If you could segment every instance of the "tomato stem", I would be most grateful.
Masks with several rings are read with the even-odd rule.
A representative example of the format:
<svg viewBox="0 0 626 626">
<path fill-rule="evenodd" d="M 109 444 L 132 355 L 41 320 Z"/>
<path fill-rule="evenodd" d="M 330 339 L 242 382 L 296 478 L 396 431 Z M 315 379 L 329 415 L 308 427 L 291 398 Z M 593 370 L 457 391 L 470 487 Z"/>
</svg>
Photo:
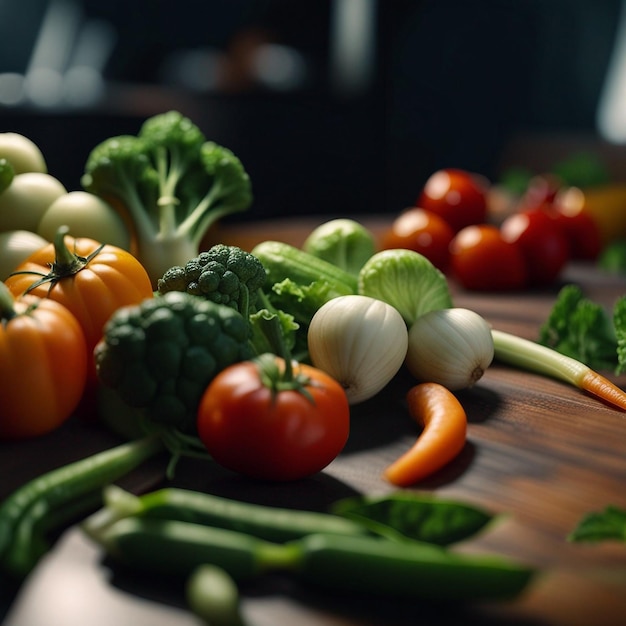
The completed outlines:
<svg viewBox="0 0 626 626">
<path fill-rule="evenodd" d="M 36 275 L 42 277 L 28 287 L 24 293 L 28 293 L 43 284 L 50 283 L 50 289 L 59 281 L 74 275 L 86 267 L 101 251 L 105 244 L 99 246 L 86 257 L 83 257 L 69 250 L 65 242 L 65 237 L 69 232 L 69 227 L 65 226 L 60 226 L 57 231 L 53 242 L 55 251 L 55 259 L 48 274 L 43 274 L 40 272 L 26 270 L 14 272 L 10 275 L 29 274 Z"/>
</svg>

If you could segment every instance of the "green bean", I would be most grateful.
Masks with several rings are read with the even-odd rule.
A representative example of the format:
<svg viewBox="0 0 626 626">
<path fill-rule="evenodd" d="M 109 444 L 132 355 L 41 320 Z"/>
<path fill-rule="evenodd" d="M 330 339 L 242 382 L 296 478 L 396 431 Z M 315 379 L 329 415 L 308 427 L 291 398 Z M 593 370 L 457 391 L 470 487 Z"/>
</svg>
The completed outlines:
<svg viewBox="0 0 626 626">
<path fill-rule="evenodd" d="M 85 521 L 85 529 L 88 533 L 129 514 L 186 521 L 244 532 L 269 541 L 281 542 L 299 538 L 310 533 L 322 533 L 347 535 L 364 534 L 369 531 L 361 524 L 338 515 L 247 503 L 197 491 L 168 487 L 137 496 L 124 492 L 118 487 L 113 486 L 106 489 L 104 494 L 105 510 Z"/>
<path fill-rule="evenodd" d="M 150 436 L 111 448 L 50 471 L 30 481 L 9 495 L 0 505 L 0 570 L 19 579 L 23 578 L 36 563 L 45 545 L 38 531 L 49 518 L 81 498 L 123 476 L 164 447 L 158 438 Z"/>
<path fill-rule="evenodd" d="M 191 574 L 186 584 L 186 600 L 193 613 L 199 617 L 210 626 L 244 626 L 244 619 L 241 611 L 239 591 L 236 583 L 224 569 L 209 564 L 198 566 Z"/>
</svg>

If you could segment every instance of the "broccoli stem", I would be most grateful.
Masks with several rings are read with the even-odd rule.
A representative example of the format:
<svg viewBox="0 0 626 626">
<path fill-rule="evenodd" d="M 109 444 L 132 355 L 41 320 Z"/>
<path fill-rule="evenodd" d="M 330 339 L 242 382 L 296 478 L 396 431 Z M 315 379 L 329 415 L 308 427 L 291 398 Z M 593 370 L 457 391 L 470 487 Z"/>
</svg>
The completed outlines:
<svg viewBox="0 0 626 626">
<path fill-rule="evenodd" d="M 209 228 L 212 225 L 221 218 L 234 212 L 244 210 L 244 207 L 236 208 L 228 204 L 222 205 L 218 204 L 219 200 L 229 193 L 230 189 L 224 188 L 224 185 L 216 181 L 210 191 L 200 200 L 196 206 L 185 218 L 179 225 L 177 229 L 178 232 L 191 239 L 198 245 Z"/>
</svg>

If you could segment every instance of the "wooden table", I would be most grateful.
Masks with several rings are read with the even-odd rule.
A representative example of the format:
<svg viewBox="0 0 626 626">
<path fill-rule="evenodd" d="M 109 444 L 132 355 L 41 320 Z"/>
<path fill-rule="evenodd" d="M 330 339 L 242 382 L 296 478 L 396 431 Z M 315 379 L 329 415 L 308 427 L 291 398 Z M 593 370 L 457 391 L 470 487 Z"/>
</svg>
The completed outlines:
<svg viewBox="0 0 626 626">
<path fill-rule="evenodd" d="M 543 573 L 521 598 L 508 603 L 437 607 L 422 603 L 382 603 L 369 599 L 316 593 L 278 577 L 243 587 L 244 609 L 252 626 L 290 624 L 391 626 L 409 624 L 509 624 L 519 626 L 608 626 L 626 623 L 626 545 L 615 543 L 585 545 L 568 543 L 566 537 L 584 515 L 612 504 L 626 508 L 626 415 L 563 383 L 494 363 L 473 389 L 458 393 L 469 419 L 468 442 L 464 451 L 448 468 L 414 488 L 486 507 L 503 518 L 460 550 L 501 554 L 541 568 Z M 134 581 L 101 562 L 100 554 L 74 529 L 70 529 L 20 590 L 3 587 L 4 603 L 14 602 L 5 626 L 43 626 L 89 624 L 117 624 L 185 626 L 197 623 L 185 609 L 179 587 Z M 338 498 L 357 493 L 382 494 L 392 489 L 381 478 L 382 469 L 415 441 L 418 431 L 405 412 L 404 394 L 412 382 L 403 372 L 377 397 L 353 408 L 351 437 L 344 451 L 323 473 L 295 484 L 257 484 L 201 462 L 189 461 L 180 466 L 174 484 L 255 502 L 321 510 Z M 38 440 L 0 445 L 0 499 L 22 483 L 48 469 L 112 445 L 118 440 L 97 424 L 72 420 L 59 430 Z M 552 306 L 560 284 L 542 291 L 499 295 L 468 293 L 453 286 L 455 304 L 477 310 L 496 328 L 535 340 Z M 281 239 L 299 245 L 318 220 L 314 219 L 222 226 L 216 238 L 248 248 L 264 238 Z M 624 278 L 601 274 L 589 265 L 570 265 L 560 282 L 578 282 L 588 296 L 608 307 L 626 291 Z M 141 491 L 161 484 L 163 464 L 155 459 L 122 481 L 126 487 Z M 385 226 L 385 219 L 365 221 L 376 233 Z M 608 377 L 626 387 L 626 377 Z"/>
</svg>

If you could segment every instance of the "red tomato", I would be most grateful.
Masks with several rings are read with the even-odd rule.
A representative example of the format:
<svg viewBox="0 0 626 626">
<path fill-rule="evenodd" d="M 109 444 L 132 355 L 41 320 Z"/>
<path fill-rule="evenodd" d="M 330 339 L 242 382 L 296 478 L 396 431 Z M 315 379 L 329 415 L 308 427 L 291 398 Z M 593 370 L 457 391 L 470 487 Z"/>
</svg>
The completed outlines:
<svg viewBox="0 0 626 626">
<path fill-rule="evenodd" d="M 500 291 L 520 289 L 525 286 L 527 278 L 527 267 L 522 251 L 518 245 L 504 240 L 500 231 L 494 224 L 470 225 L 457 233 L 450 246 L 452 273 L 463 287 L 470 290 L 487 291 Z"/>
<path fill-rule="evenodd" d="M 454 236 L 454 232 L 449 224 L 437 214 L 417 207 L 412 207 L 407 209 L 394 220 L 389 228 L 383 235 L 381 245 L 382 249 L 392 249 L 401 248 L 413 250 L 428 258 L 438 269 L 445 272 L 449 263 L 449 245 Z"/>
<path fill-rule="evenodd" d="M 87 360 L 85 338 L 78 322 L 66 308 L 55 301 L 28 296 L 14 300 L 4 285 L 0 285 L 0 381 L 0 439 L 14 439 L 38 436 L 52 431 L 68 419 L 78 405 L 84 391 L 87 373 Z"/>
<path fill-rule="evenodd" d="M 553 202 L 562 185 L 561 179 L 554 175 L 550 174 L 536 175 L 530 180 L 526 190 L 519 202 L 518 211 L 538 208 Z"/>
<path fill-rule="evenodd" d="M 303 379 L 304 391 L 289 389 L 274 389 L 264 384 L 258 362 L 246 361 L 227 367 L 212 380 L 200 401 L 197 422 L 199 436 L 215 461 L 228 469 L 247 476 L 266 480 L 287 481 L 307 477 L 323 469 L 342 451 L 349 434 L 349 404 L 344 390 L 338 382 L 320 370 L 304 364 L 294 364 L 294 375 Z M 274 363 L 283 371 L 285 362 L 277 358 Z"/>
<path fill-rule="evenodd" d="M 481 177 L 466 171 L 458 169 L 442 169 L 434 173 L 428 178 L 416 204 L 421 208 L 434 212 L 444 219 L 456 233 L 466 226 L 485 222 L 487 217 L 487 203 L 486 199 L 487 185 Z"/>
<path fill-rule="evenodd" d="M 570 193 L 568 189 L 557 195 L 551 207 L 556 221 L 564 232 L 569 242 L 570 258 L 584 260 L 596 260 L 603 247 L 601 232 L 598 225 L 594 219 L 584 208 L 584 204 L 580 200 L 580 194 Z"/>
<path fill-rule="evenodd" d="M 521 248 L 527 263 L 530 284 L 539 286 L 548 285 L 556 279 L 569 259 L 569 245 L 565 234 L 554 218 L 546 211 L 536 208 L 514 214 L 505 219 L 501 226 L 502 237 L 507 241 L 518 244 Z"/>
</svg>

